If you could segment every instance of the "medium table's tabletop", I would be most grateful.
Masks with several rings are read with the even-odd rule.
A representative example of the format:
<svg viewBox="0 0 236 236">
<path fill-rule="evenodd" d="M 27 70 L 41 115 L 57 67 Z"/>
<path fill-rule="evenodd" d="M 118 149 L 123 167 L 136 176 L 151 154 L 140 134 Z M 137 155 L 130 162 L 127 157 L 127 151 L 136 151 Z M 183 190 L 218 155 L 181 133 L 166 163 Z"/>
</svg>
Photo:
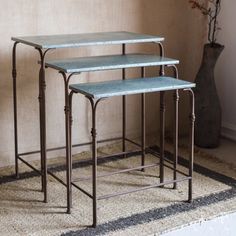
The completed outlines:
<svg viewBox="0 0 236 236">
<path fill-rule="evenodd" d="M 141 43 L 154 42 L 159 42 L 165 39 L 162 37 L 150 35 L 136 33 L 121 31 L 118 32 L 104 32 L 94 33 L 74 34 L 54 35 L 34 36 L 16 37 L 12 37 L 12 40 L 18 42 L 42 49 L 63 48 L 75 47 L 86 46 L 98 45 L 121 44 Z"/>
<path fill-rule="evenodd" d="M 72 73 L 87 72 L 96 71 L 109 70 L 127 68 L 143 67 L 152 66 L 158 66 L 172 64 L 178 64 L 179 62 L 178 60 L 162 57 L 156 55 L 146 54 L 129 54 L 125 55 L 111 55 L 101 56 L 87 57 L 73 58 L 57 60 L 46 61 L 46 66 L 67 73 Z"/>
<path fill-rule="evenodd" d="M 123 80 L 119 80 L 102 82 L 92 83 L 82 83 L 78 84 L 70 85 L 70 89 L 71 89 L 75 92 L 83 94 L 89 97 L 97 99 L 110 97 L 115 96 L 130 95 L 135 94 L 155 92 L 172 90 L 190 88 L 195 87 L 195 84 L 190 82 L 185 81 L 176 79 L 171 77 L 164 77 L 160 76 L 162 77 L 140 78 L 131 79 Z"/>
</svg>

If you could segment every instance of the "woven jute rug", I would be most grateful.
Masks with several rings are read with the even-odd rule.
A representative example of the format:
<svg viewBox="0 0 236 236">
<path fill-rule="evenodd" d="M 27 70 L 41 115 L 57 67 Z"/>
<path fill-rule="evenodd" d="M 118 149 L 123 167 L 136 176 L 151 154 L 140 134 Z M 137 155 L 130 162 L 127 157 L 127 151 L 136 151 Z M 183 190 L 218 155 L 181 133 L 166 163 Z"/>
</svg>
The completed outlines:
<svg viewBox="0 0 236 236">
<path fill-rule="evenodd" d="M 157 188 L 100 201 L 98 203 L 98 225 L 96 229 L 91 228 L 92 218 L 92 200 L 73 187 L 73 205 L 72 214 L 66 214 L 66 188 L 50 176 L 48 186 L 49 194 L 49 202 L 46 204 L 42 202 L 43 198 L 39 176 L 21 164 L 20 169 L 22 173 L 19 180 L 14 179 L 13 167 L 0 169 L 0 235 L 64 235 L 69 236 L 78 235 L 159 235 L 163 233 L 191 223 L 209 219 L 230 212 L 236 211 L 236 167 L 228 165 L 197 150 L 195 154 L 193 200 L 191 204 L 187 203 L 188 182 L 178 183 L 178 190 L 173 190 L 171 185 L 161 188 Z M 98 195 L 123 191 L 152 184 L 158 183 L 158 167 L 147 169 L 145 173 L 138 171 L 101 178 L 98 182 Z M 124 158 L 100 159 L 98 171 L 101 174 L 121 169 L 140 165 L 140 155 Z M 91 165 L 86 159 L 90 157 L 90 152 L 85 152 L 74 157 L 73 178 L 91 176 Z M 63 164 L 63 157 L 56 160 L 50 160 L 50 169 L 60 178 L 65 179 L 65 168 Z M 179 167 L 181 171 L 186 171 L 188 153 L 186 148 L 180 148 L 179 159 Z M 120 144 L 104 147 L 99 150 L 100 154 L 107 154 L 118 151 Z M 158 158 L 147 153 L 146 164 L 157 162 Z M 91 192 L 91 180 L 77 184 Z M 165 168 L 165 180 L 173 178 L 172 171 Z M 171 159 L 171 153 L 166 151 L 166 156 Z M 39 162 L 32 162 L 37 166 Z M 168 145 L 167 150 L 171 150 Z"/>
</svg>

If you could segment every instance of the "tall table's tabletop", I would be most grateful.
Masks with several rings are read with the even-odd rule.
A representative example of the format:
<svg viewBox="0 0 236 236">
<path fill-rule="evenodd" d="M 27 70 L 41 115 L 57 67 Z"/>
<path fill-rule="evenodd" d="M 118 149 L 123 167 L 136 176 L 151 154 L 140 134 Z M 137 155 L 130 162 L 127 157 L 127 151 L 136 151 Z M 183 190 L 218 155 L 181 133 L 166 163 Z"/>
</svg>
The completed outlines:
<svg viewBox="0 0 236 236">
<path fill-rule="evenodd" d="M 31 46 L 36 47 L 42 49 L 65 48 L 74 47 L 87 46 L 98 45 L 121 44 L 143 43 L 154 42 L 159 42 L 164 41 L 163 37 L 154 36 L 150 35 L 136 33 L 121 31 L 117 31 L 115 32 L 89 33 L 83 34 L 74 34 L 54 35 L 36 36 L 16 37 L 12 37 L 12 40 L 18 42 Z"/>
</svg>

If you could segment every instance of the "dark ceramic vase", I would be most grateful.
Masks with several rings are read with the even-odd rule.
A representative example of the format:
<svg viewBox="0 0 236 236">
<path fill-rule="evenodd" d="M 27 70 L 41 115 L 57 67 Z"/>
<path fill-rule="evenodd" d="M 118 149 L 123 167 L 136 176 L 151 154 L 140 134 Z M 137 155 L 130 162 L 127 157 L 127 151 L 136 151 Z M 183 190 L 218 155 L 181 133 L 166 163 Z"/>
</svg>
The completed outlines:
<svg viewBox="0 0 236 236">
<path fill-rule="evenodd" d="M 213 47 L 211 44 L 206 44 L 204 47 L 204 51 L 201 66 L 195 80 L 196 86 L 195 91 L 196 103 L 196 107 L 195 114 L 196 112 L 195 144 L 200 147 L 210 148 L 214 148 L 219 146 L 220 142 L 221 120 L 221 108 L 219 99 L 216 88 L 214 77 L 214 70 L 217 60 L 224 48 L 224 46 L 215 43 Z"/>
</svg>

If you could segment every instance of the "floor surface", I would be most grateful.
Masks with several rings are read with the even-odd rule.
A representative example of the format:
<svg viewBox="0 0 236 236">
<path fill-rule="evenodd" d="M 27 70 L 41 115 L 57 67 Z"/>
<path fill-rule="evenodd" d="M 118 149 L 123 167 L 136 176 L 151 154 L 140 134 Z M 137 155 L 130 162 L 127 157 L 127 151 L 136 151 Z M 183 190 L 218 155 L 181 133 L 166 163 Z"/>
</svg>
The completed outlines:
<svg viewBox="0 0 236 236">
<path fill-rule="evenodd" d="M 178 230 L 163 234 L 163 236 L 190 236 L 188 235 L 195 236 L 199 236 L 199 235 L 203 236 L 207 235 L 208 236 L 235 236 L 236 234 L 236 223 L 235 225 L 236 219 L 236 213 L 232 213 L 232 214 L 225 215 L 209 221 L 206 221 L 187 226 Z"/>
<path fill-rule="evenodd" d="M 202 148 L 200 149 L 205 151 L 203 152 L 209 153 L 209 154 L 218 158 L 228 163 L 236 164 L 236 141 L 233 141 L 222 137 L 220 145 L 218 148 L 210 149 Z"/>
<path fill-rule="evenodd" d="M 200 236 L 198 235 L 206 236 L 204 235 L 211 236 L 232 236 L 236 235 L 236 213 L 232 213 L 224 216 L 218 217 L 214 219 L 207 221 L 201 222 L 187 226 L 177 230 L 162 235 L 165 236 Z M 201 148 L 199 149 L 225 162 L 236 165 L 236 142 L 228 139 L 222 138 L 220 146 L 217 148 L 211 149 Z"/>
</svg>

